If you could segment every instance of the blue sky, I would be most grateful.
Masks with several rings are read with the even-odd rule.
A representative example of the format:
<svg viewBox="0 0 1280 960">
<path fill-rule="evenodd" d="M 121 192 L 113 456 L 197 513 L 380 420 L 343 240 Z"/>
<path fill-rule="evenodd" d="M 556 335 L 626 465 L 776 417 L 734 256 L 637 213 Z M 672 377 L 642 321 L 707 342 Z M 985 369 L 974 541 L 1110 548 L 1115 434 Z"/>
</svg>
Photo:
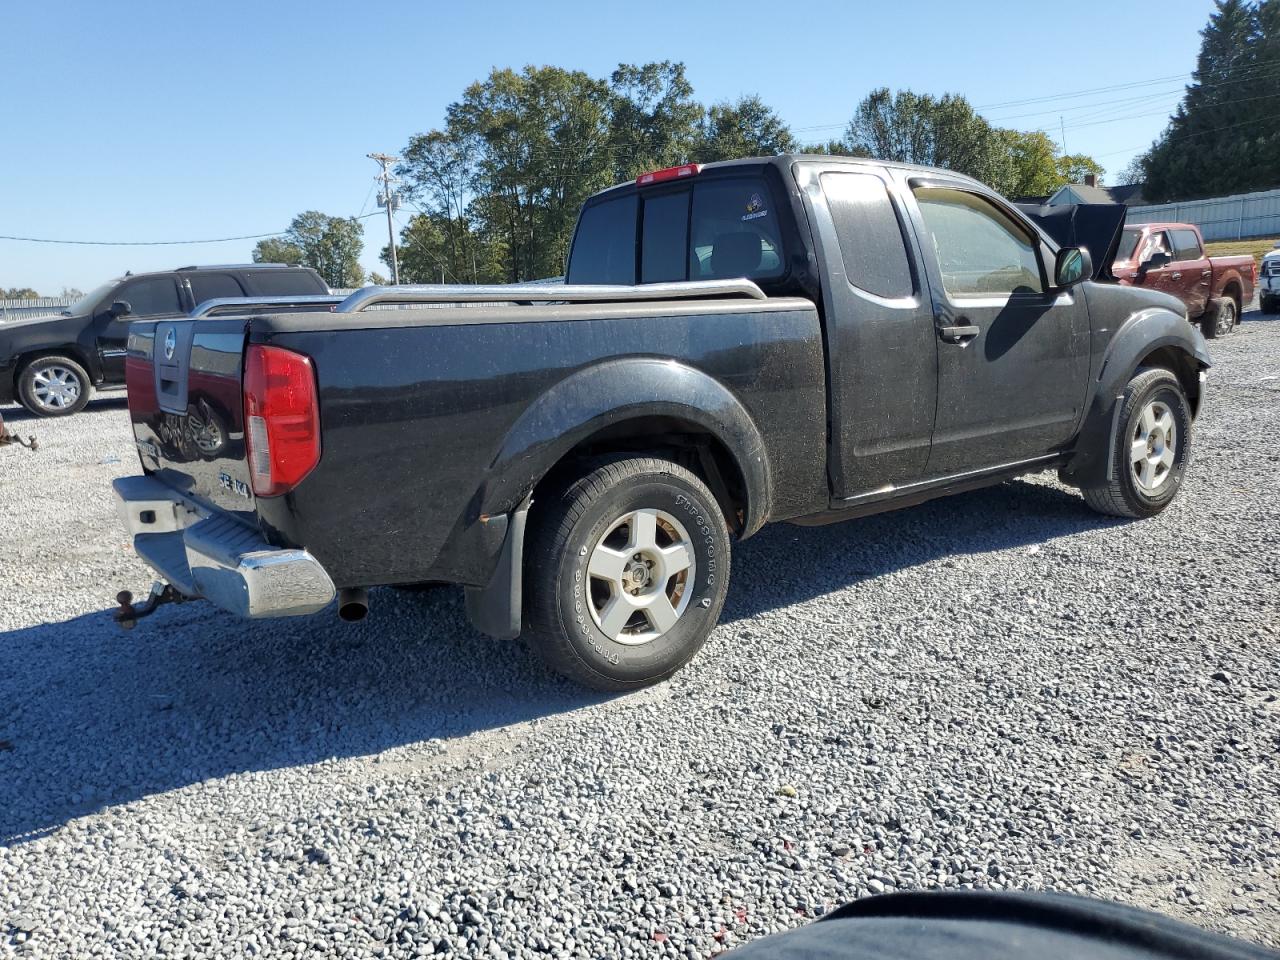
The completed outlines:
<svg viewBox="0 0 1280 960">
<path fill-rule="evenodd" d="M 805 141 L 838 136 L 860 98 L 876 85 L 963 94 L 997 124 L 1058 133 L 1062 115 L 1068 151 L 1092 153 L 1115 176 L 1162 128 L 1194 60 L 1212 0 L 1167 0 L 1163 4 L 1085 0 L 1068 5 L 1036 2 L 768 3 L 418 3 L 255 2 L 181 3 L 6 0 L 0 7 L 4 54 L 0 64 L 0 113 L 7 136 L 0 152 L 0 234 L 60 239 L 152 241 L 223 237 L 281 230 L 302 209 L 347 216 L 373 210 L 371 151 L 398 152 L 412 134 L 440 125 L 446 105 L 493 67 L 551 64 L 607 76 L 618 62 L 683 60 L 697 95 L 704 103 L 758 92 Z M 171 247 L 101 247 L 49 245 L 0 240 L 0 286 L 29 286 L 53 295 L 66 285 L 86 289 L 123 271 L 248 260 L 253 241 Z M 365 267 L 386 270 L 376 259 L 385 238 L 385 220 L 367 220 Z M 1108 89 L 1071 99 L 1059 95 L 1104 87 Z"/>
</svg>

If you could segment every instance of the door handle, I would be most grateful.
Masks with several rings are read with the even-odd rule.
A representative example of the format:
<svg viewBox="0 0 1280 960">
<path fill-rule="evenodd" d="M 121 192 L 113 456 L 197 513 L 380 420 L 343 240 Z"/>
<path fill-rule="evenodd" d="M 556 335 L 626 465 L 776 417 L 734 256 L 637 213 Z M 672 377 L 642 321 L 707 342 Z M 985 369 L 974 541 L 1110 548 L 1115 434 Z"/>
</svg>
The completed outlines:
<svg viewBox="0 0 1280 960">
<path fill-rule="evenodd" d="M 953 325 L 938 328 L 938 333 L 941 339 L 953 343 L 962 343 L 977 337 L 981 331 L 977 325 Z"/>
<path fill-rule="evenodd" d="M 1171 276 L 1171 280 L 1179 280 L 1182 278 L 1182 274 L 1179 270 L 1178 272 L 1174 272 Z"/>
</svg>

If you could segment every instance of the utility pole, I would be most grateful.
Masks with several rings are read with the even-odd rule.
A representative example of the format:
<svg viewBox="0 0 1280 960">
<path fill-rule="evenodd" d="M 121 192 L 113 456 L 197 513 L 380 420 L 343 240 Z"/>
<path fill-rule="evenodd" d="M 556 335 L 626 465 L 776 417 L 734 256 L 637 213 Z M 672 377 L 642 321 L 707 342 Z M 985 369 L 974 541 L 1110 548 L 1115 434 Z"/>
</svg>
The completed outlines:
<svg viewBox="0 0 1280 960">
<path fill-rule="evenodd" d="M 1066 154 L 1065 133 L 1065 127 L 1062 115 L 1060 115 L 1060 141 L 1062 152 Z"/>
<path fill-rule="evenodd" d="M 390 165 L 398 160 L 398 157 L 379 153 L 371 153 L 366 155 L 380 164 L 381 172 L 376 178 L 384 186 L 378 202 L 386 211 L 390 251 L 391 255 L 392 279 L 394 284 L 399 284 L 398 260 L 394 231 L 393 212 L 399 205 L 399 196 L 392 191 L 392 185 L 400 181 L 390 173 Z"/>
</svg>

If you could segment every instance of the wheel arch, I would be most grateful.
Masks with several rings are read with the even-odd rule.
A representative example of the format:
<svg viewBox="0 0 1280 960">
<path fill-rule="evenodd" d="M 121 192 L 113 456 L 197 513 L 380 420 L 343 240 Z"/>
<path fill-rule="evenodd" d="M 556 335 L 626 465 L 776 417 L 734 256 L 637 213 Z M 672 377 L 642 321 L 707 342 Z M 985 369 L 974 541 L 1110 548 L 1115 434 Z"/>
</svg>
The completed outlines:
<svg viewBox="0 0 1280 960">
<path fill-rule="evenodd" d="M 44 347 L 27 350 L 19 354 L 13 366 L 13 385 L 16 391 L 18 381 L 27 367 L 42 357 L 63 356 L 73 360 L 84 369 L 90 380 L 89 387 L 95 382 L 96 374 L 93 364 L 79 345 L 72 343 L 54 347 Z"/>
<path fill-rule="evenodd" d="M 1093 486 L 1105 481 L 1115 426 L 1116 414 L 1126 386 L 1141 367 L 1159 367 L 1168 369 L 1177 377 L 1190 404 L 1193 417 L 1197 416 L 1202 402 L 1202 375 L 1212 364 L 1203 336 L 1185 318 L 1170 310 L 1153 308 L 1135 313 L 1122 324 L 1109 343 L 1093 383 L 1085 417 L 1068 462 L 1059 473 L 1063 481 L 1078 486 Z"/>
<path fill-rule="evenodd" d="M 530 492 L 560 476 L 576 462 L 597 454 L 623 452 L 652 453 L 668 451 L 707 482 L 723 509 L 730 527 L 743 538 L 757 531 L 768 518 L 772 500 L 772 479 L 763 437 L 747 410 L 727 387 L 704 372 L 677 362 L 652 358 L 637 358 L 599 364 L 574 373 L 541 396 L 521 415 L 502 442 L 480 496 L 481 511 L 488 514 L 506 512 L 524 500 Z"/>
</svg>

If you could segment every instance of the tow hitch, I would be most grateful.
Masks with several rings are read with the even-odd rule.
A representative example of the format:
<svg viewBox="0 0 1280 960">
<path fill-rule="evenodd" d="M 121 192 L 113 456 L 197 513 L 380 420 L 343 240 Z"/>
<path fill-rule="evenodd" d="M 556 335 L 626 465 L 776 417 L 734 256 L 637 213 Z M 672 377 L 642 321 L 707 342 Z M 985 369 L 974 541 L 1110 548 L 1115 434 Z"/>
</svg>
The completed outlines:
<svg viewBox="0 0 1280 960">
<path fill-rule="evenodd" d="M 37 442 L 35 436 L 29 436 L 25 439 L 9 431 L 5 426 L 2 413 L 0 416 L 0 447 L 13 444 L 26 447 L 33 451 L 37 449 Z"/>
<path fill-rule="evenodd" d="M 176 590 L 172 585 L 157 581 L 152 585 L 147 599 L 137 604 L 133 603 L 133 594 L 127 590 L 119 592 L 116 597 L 119 607 L 113 614 L 113 619 L 123 630 L 131 630 L 139 620 L 154 613 L 157 608 L 165 604 L 185 602 L 188 598 Z"/>
</svg>

